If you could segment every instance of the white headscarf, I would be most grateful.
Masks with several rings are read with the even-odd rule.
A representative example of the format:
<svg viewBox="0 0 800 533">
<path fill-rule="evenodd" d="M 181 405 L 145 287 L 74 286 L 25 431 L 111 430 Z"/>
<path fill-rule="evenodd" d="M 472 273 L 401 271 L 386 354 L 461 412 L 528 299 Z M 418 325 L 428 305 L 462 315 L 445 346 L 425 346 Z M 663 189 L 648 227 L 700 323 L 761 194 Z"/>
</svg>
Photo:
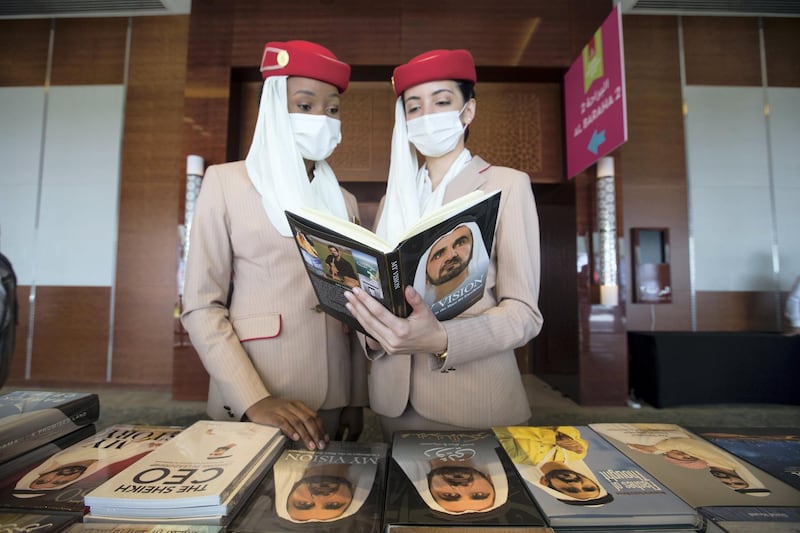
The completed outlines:
<svg viewBox="0 0 800 533">
<path fill-rule="evenodd" d="M 405 230 L 420 219 L 420 217 L 441 206 L 447 185 L 471 160 L 471 153 L 465 149 L 454 162 L 437 188 L 433 192 L 426 167 L 419 168 L 416 149 L 408 138 L 405 113 L 402 96 L 396 99 L 395 116 L 391 149 L 391 156 L 386 195 L 380 219 L 377 224 L 376 233 L 387 242 L 395 243 Z"/>
<path fill-rule="evenodd" d="M 261 196 L 264 208 L 272 225 L 284 236 L 291 237 L 291 232 L 284 211 L 308 206 L 347 220 L 347 210 L 341 190 L 331 167 L 324 161 L 315 162 L 314 180 L 310 182 L 301 156 L 295 144 L 288 108 L 286 76 L 272 76 L 265 79 L 253 139 L 245 161 L 248 174 L 252 183 Z"/>
<path fill-rule="evenodd" d="M 287 508 L 288 499 L 293 487 L 304 478 L 305 470 L 304 465 L 282 458 L 273 467 L 276 494 L 275 503 L 275 508 L 278 515 L 285 520 L 296 523 L 331 522 L 344 519 L 358 512 L 368 497 L 372 489 L 377 471 L 377 465 L 369 462 L 361 464 L 347 464 L 348 468 L 347 478 L 353 489 L 353 500 L 341 516 L 328 520 L 312 519 L 303 521 L 292 518 L 289 514 Z"/>
<path fill-rule="evenodd" d="M 484 276 L 488 270 L 489 261 L 489 257 L 479 226 L 474 222 L 467 222 L 454 227 L 448 234 L 465 225 L 470 229 L 473 239 L 473 246 L 472 255 L 468 267 L 469 278 L 473 279 L 477 276 Z M 435 294 L 435 287 L 427 282 L 427 262 L 433 246 L 431 246 L 423 255 L 418 263 L 414 279 L 414 288 L 423 298 L 428 305 L 432 305 L 436 301 Z"/>
</svg>

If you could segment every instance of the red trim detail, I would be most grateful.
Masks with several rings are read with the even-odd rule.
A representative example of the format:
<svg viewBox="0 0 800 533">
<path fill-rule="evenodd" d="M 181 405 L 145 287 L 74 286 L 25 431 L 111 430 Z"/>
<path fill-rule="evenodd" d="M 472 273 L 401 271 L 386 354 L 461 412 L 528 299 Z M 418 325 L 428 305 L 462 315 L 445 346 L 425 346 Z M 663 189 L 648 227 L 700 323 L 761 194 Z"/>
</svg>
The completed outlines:
<svg viewBox="0 0 800 533">
<path fill-rule="evenodd" d="M 240 342 L 245 342 L 257 340 L 263 340 L 267 339 L 274 338 L 280 335 L 282 328 L 282 315 L 279 315 L 279 326 L 278 330 L 275 335 L 262 337 L 254 337 L 252 338 L 240 339 Z"/>
<path fill-rule="evenodd" d="M 490 164 L 489 163 L 486 167 L 478 171 L 479 175 L 480 174 L 484 172 L 493 166 Z"/>
</svg>

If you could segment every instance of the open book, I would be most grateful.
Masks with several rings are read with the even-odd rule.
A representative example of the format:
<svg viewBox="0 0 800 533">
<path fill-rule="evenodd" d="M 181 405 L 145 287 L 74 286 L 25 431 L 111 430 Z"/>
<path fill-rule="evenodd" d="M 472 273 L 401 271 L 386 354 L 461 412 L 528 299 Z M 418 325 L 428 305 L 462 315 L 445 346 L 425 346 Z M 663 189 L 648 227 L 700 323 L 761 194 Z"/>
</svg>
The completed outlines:
<svg viewBox="0 0 800 533">
<path fill-rule="evenodd" d="M 316 210 L 303 209 L 296 212 L 285 211 L 293 232 L 297 246 L 323 310 L 360 331 L 365 331 L 346 309 L 344 292 L 357 286 L 368 292 L 397 316 L 406 317 L 412 311 L 404 296 L 404 288 L 411 284 L 419 292 L 439 320 L 446 320 L 456 316 L 483 297 L 500 201 L 500 190 L 491 192 L 476 191 L 444 205 L 419 220 L 396 242 L 390 243 L 363 227 Z"/>
</svg>

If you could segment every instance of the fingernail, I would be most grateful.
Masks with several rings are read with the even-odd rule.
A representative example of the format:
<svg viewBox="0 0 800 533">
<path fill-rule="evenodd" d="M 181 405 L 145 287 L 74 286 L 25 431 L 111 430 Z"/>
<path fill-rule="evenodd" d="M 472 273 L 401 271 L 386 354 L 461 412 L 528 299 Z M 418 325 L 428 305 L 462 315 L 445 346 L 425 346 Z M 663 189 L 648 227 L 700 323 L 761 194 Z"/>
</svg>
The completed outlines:
<svg viewBox="0 0 800 533">
<path fill-rule="evenodd" d="M 291 437 L 293 441 L 299 441 L 300 439 L 300 435 L 297 433 L 293 433 Z"/>
<path fill-rule="evenodd" d="M 348 300 L 350 300 L 353 296 L 351 293 L 351 291 L 344 291 L 345 298 Z"/>
<path fill-rule="evenodd" d="M 316 447 L 314 442 L 312 441 L 308 441 L 307 446 L 310 450 L 314 450 Z"/>
<path fill-rule="evenodd" d="M 360 294 L 361 290 L 361 289 L 357 287 L 353 287 L 352 290 L 353 294 L 357 295 Z"/>
<path fill-rule="evenodd" d="M 325 441 L 320 440 L 318 444 L 320 449 L 324 449 L 325 447 Z"/>
</svg>

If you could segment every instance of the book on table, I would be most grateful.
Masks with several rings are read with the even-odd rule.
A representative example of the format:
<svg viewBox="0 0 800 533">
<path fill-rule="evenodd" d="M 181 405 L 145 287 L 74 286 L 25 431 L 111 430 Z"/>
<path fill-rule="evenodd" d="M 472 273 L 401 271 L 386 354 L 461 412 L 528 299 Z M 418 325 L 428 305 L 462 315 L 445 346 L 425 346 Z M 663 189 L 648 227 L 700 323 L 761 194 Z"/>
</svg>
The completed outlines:
<svg viewBox="0 0 800 533">
<path fill-rule="evenodd" d="M 382 531 L 382 513 L 388 444 L 380 443 L 331 441 L 324 450 L 309 451 L 299 444 L 292 443 L 284 450 L 247 504 L 237 515 L 226 531 L 232 533 L 257 533 L 263 531 L 300 531 L 356 533 L 378 533 Z"/>
<path fill-rule="evenodd" d="M 637 531 L 648 528 L 693 531 L 702 523 L 698 513 L 642 468 L 586 426 L 497 426 L 493 430 L 549 524 L 556 531 Z"/>
<path fill-rule="evenodd" d="M 725 507 L 701 508 L 700 512 L 705 520 L 705 533 L 797 533 L 800 529 L 800 504 L 796 507 L 755 507 L 751 506 L 741 507 Z"/>
<path fill-rule="evenodd" d="M 725 508 L 739 508 L 737 513 L 750 513 L 751 519 L 756 519 L 760 508 L 800 507 L 800 491 L 783 482 L 775 477 L 683 427 L 673 424 L 645 423 L 598 423 L 589 425 L 613 445 L 647 470 L 657 479 L 685 501 L 702 513 L 713 513 Z"/>
<path fill-rule="evenodd" d="M 96 430 L 95 424 L 88 424 L 52 441 L 35 448 L 2 463 L 0 463 L 0 480 L 4 479 L 40 463 L 46 459 L 76 443 L 95 434 Z"/>
<path fill-rule="evenodd" d="M 520 477 L 491 430 L 473 430 L 469 431 L 399 431 L 394 433 L 388 470 L 386 495 L 384 507 L 384 525 L 386 531 L 410 531 L 434 528 L 453 528 L 460 531 L 475 529 L 546 531 L 547 525 L 543 516 L 529 495 Z"/>
<path fill-rule="evenodd" d="M 0 394 L 0 463 L 68 434 L 82 426 L 97 422 L 99 415 L 99 399 L 96 393 L 67 392 L 32 390 L 19 390 Z"/>
<path fill-rule="evenodd" d="M 119 424 L 113 425 L 62 450 L 44 460 L 7 477 L 0 482 L 0 509 L 23 509 L 29 512 L 42 512 L 46 514 L 57 511 L 84 513 L 84 495 L 180 433 L 181 427 L 135 424 Z"/>
<path fill-rule="evenodd" d="M 18 511 L 10 511 L 0 510 L 0 532 L 5 533 L 32 533 L 36 532 L 57 533 L 63 531 L 68 528 L 73 524 L 80 522 L 81 518 L 80 514 L 71 513 L 51 514 L 44 514 L 32 512 Z"/>
<path fill-rule="evenodd" d="M 688 428 L 696 434 L 755 466 L 765 471 L 797 489 L 800 490 L 800 428 L 772 427 L 702 428 Z"/>
<path fill-rule="evenodd" d="M 83 532 L 106 533 L 221 533 L 225 532 L 224 526 L 215 525 L 164 523 L 109 522 L 82 522 L 71 525 L 66 531 L 66 533 L 79 533 Z"/>
<path fill-rule="evenodd" d="M 500 190 L 489 193 L 476 191 L 444 205 L 407 230 L 397 242 L 387 242 L 369 230 L 354 223 L 311 209 L 303 209 L 296 212 L 285 212 L 301 257 L 323 310 L 355 328 L 364 331 L 346 308 L 345 292 L 357 287 L 369 293 L 397 316 L 406 317 L 411 311 L 404 294 L 405 286 L 413 285 L 440 321 L 455 317 L 483 297 L 500 201 Z"/>
<path fill-rule="evenodd" d="M 243 503 L 250 490 L 266 472 L 284 444 L 285 438 L 278 428 L 247 422 L 201 420 L 186 428 L 180 435 L 145 458 L 115 476 L 86 495 L 84 499 L 91 520 L 141 518 L 160 520 L 170 519 L 207 518 L 212 525 L 221 521 Z"/>
</svg>

